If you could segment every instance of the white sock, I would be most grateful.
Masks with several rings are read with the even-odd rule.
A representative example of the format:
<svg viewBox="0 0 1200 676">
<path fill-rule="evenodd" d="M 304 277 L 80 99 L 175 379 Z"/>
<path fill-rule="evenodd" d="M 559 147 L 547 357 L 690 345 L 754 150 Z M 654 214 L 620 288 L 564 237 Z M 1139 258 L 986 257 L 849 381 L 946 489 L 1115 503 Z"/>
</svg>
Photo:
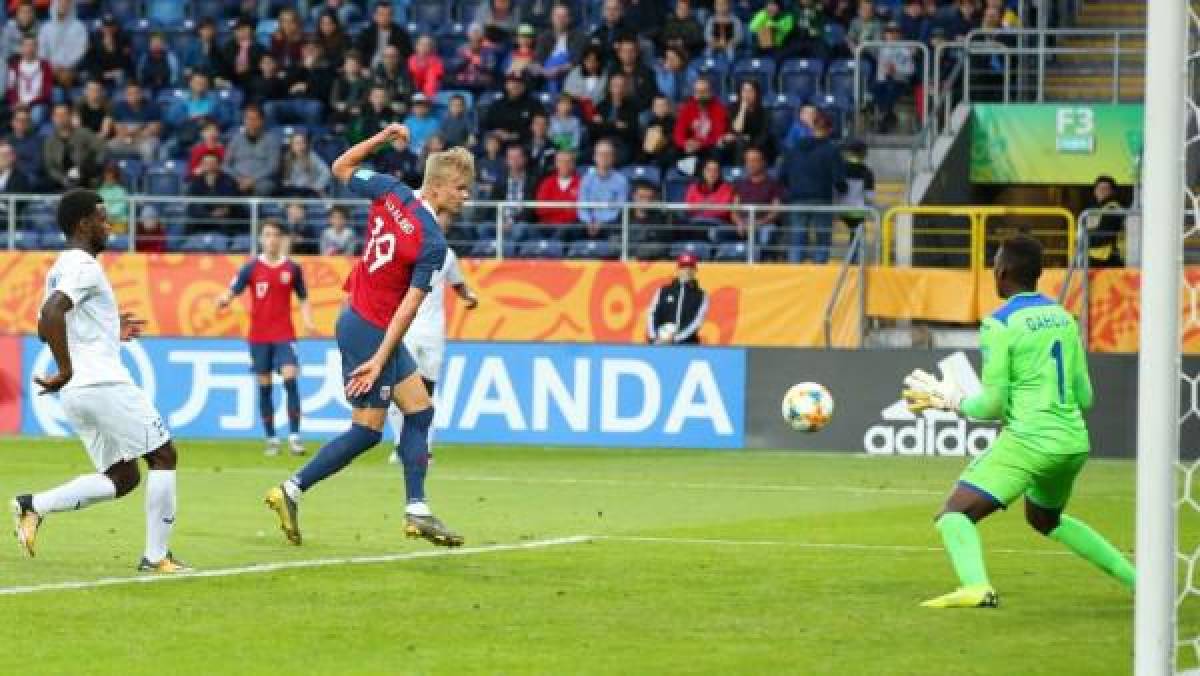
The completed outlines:
<svg viewBox="0 0 1200 676">
<path fill-rule="evenodd" d="M 167 556 L 169 541 L 176 515 L 176 470 L 148 470 L 145 501 L 146 525 L 146 541 L 145 558 L 152 563 L 163 560 Z"/>
<path fill-rule="evenodd" d="M 392 429 L 394 440 L 394 445 L 399 446 L 401 434 L 403 427 L 404 414 L 394 404 L 389 407 L 388 414 L 388 420 Z"/>
<path fill-rule="evenodd" d="M 108 476 L 98 473 L 93 473 L 80 476 L 64 484 L 44 492 L 32 496 L 34 510 L 40 514 L 81 509 L 95 503 L 115 499 L 116 487 Z"/>
<path fill-rule="evenodd" d="M 303 492 L 295 481 L 294 479 L 287 479 L 282 485 L 285 494 L 294 502 L 298 502 L 303 494 Z"/>
<path fill-rule="evenodd" d="M 406 514 L 414 516 L 432 516 L 432 511 L 426 502 L 415 502 L 407 504 L 405 510 Z"/>
</svg>

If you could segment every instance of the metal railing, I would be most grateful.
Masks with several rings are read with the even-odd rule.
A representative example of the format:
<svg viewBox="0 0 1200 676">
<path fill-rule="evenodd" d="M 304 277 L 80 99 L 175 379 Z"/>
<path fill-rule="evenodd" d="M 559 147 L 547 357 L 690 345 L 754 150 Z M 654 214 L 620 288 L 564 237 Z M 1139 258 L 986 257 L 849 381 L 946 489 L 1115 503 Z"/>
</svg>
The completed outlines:
<svg viewBox="0 0 1200 676">
<path fill-rule="evenodd" d="M 896 241 L 896 220 L 899 215 L 967 219 L 967 227 L 914 227 L 903 239 L 912 241 L 912 253 L 917 254 L 948 255 L 958 257 L 964 265 L 956 266 L 980 270 L 986 268 L 989 246 L 997 243 L 994 238 L 989 238 L 988 224 L 991 220 L 1003 217 L 1018 217 L 1022 219 L 1021 227 L 1027 225 L 1030 218 L 1052 218 L 1064 222 L 1063 227 L 1050 229 L 1035 227 L 1031 233 L 1044 239 L 1062 238 L 1063 247 L 1048 246 L 1046 251 L 1049 256 L 1061 255 L 1065 263 L 1075 249 L 1076 223 L 1074 215 L 1065 209 L 1056 207 L 961 206 L 899 206 L 891 208 L 884 214 L 881 232 L 881 264 L 890 266 L 895 258 L 893 250 L 900 242 Z M 924 246 L 921 242 L 923 235 L 935 238 L 936 244 Z M 946 238 L 963 241 L 964 245 L 943 245 Z"/>
<path fill-rule="evenodd" d="M 870 237 L 865 225 L 860 224 L 855 230 L 845 257 L 842 261 L 834 288 L 826 305 L 823 317 L 825 345 L 827 350 L 834 346 L 833 332 L 837 306 L 847 282 L 850 268 L 856 265 L 858 274 L 857 285 L 857 318 L 858 346 L 865 345 L 867 318 L 866 318 L 868 267 L 868 259 L 871 249 L 869 242 Z"/>
<path fill-rule="evenodd" d="M 907 47 L 917 52 L 913 56 L 917 72 L 921 79 L 922 110 L 929 111 L 930 86 L 933 81 L 930 47 L 921 41 L 865 41 L 857 46 L 854 53 L 855 60 L 854 77 L 854 110 L 853 117 L 855 130 L 861 133 L 863 129 L 861 116 L 864 108 L 864 97 L 863 66 L 863 56 L 868 50 L 878 52 L 885 48 Z M 875 81 L 878 81 L 878 73 L 873 73 Z"/>
</svg>

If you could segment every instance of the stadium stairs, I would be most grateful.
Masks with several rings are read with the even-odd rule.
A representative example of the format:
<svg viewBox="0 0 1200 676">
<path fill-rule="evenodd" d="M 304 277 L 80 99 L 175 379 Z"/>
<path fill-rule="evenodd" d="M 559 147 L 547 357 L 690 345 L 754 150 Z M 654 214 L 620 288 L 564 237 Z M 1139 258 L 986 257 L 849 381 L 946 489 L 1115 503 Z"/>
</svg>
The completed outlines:
<svg viewBox="0 0 1200 676">
<path fill-rule="evenodd" d="M 1053 101 L 1110 101 L 1112 96 L 1113 63 L 1108 53 L 1090 54 L 1065 54 L 1059 56 L 1054 64 L 1048 66 L 1046 78 L 1046 99 Z M 1145 30 L 1146 14 L 1146 2 L 1130 0 L 1088 0 L 1083 5 L 1071 28 L 1103 30 L 1120 29 Z M 1144 95 L 1145 39 L 1139 36 L 1120 39 L 1122 52 L 1119 64 L 1119 100 L 1124 101 L 1140 101 Z M 1101 36 L 1065 37 L 1058 42 L 1060 47 L 1087 48 L 1104 50 L 1112 48 L 1113 39 Z"/>
</svg>

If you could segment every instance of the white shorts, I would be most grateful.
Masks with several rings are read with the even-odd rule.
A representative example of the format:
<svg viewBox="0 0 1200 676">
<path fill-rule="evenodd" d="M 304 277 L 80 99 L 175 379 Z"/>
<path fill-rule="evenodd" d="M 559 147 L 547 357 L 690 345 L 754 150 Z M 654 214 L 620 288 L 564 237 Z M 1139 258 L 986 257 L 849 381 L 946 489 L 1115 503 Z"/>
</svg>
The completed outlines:
<svg viewBox="0 0 1200 676">
<path fill-rule="evenodd" d="M 436 382 L 439 378 L 444 358 L 445 344 L 444 338 L 420 336 L 407 336 L 403 342 L 416 362 L 419 375 L 424 379 Z"/>
<path fill-rule="evenodd" d="M 60 395 L 61 404 L 69 422 L 81 439 L 97 471 L 102 472 L 121 461 L 137 459 L 165 445 L 171 438 L 164 421 L 143 391 L 133 384 L 108 384 L 65 389 Z"/>
</svg>

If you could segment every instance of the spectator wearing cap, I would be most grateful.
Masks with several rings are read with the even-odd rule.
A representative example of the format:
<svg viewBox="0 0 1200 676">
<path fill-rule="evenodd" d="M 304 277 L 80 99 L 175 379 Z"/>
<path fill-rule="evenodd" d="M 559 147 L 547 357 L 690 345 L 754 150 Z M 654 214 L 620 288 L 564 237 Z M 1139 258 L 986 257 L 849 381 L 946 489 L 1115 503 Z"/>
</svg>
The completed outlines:
<svg viewBox="0 0 1200 676">
<path fill-rule="evenodd" d="M 198 23 L 196 30 L 196 39 L 189 41 L 179 56 L 180 64 L 183 71 L 183 77 L 190 78 L 191 74 L 198 71 L 214 74 L 220 74 L 225 73 L 227 69 L 223 61 L 222 51 L 218 40 L 215 20 L 211 17 L 204 17 Z"/>
<path fill-rule="evenodd" d="M 662 31 L 660 39 L 663 47 L 673 47 L 683 50 L 691 58 L 698 56 L 704 47 L 705 43 L 703 27 L 692 14 L 691 0 L 676 0 L 674 11 L 667 18 Z"/>
<path fill-rule="evenodd" d="M 390 1 L 382 0 L 376 3 L 372 16 L 371 25 L 360 33 L 355 46 L 362 55 L 367 65 L 374 66 L 383 61 L 385 48 L 389 45 L 398 48 L 402 62 L 406 63 L 413 50 L 411 39 L 405 28 L 394 21 L 394 10 Z"/>
<path fill-rule="evenodd" d="M 541 66 L 537 60 L 534 45 L 536 33 L 532 25 L 523 22 L 517 28 L 515 45 L 509 54 L 502 69 L 507 74 L 519 74 L 529 79 L 541 80 Z"/>
<path fill-rule="evenodd" d="M 484 132 L 498 132 L 506 142 L 527 142 L 529 135 L 530 123 L 534 113 L 541 110 L 541 105 L 526 92 L 526 80 L 519 74 L 511 73 L 505 77 L 505 96 L 490 105 L 482 121 L 481 127 Z"/>
<path fill-rule="evenodd" d="M 615 170 L 615 151 L 612 143 L 606 140 L 601 140 L 594 145 L 594 167 L 586 174 L 581 183 L 579 199 L 581 203 L 602 203 L 609 206 L 583 206 L 578 209 L 578 218 L 582 225 L 571 239 L 601 240 L 607 239 L 613 234 L 620 219 L 621 205 L 627 201 L 629 193 L 629 181 L 623 174 Z"/>
<path fill-rule="evenodd" d="M 236 22 L 233 36 L 227 43 L 221 53 L 221 64 L 224 70 L 221 74 L 225 80 L 241 88 L 245 89 L 256 73 L 264 50 L 255 39 L 255 25 L 252 19 L 242 15 Z"/>
<path fill-rule="evenodd" d="M 674 129 L 674 139 L 676 146 L 683 155 L 690 158 L 699 158 L 714 150 L 721 139 L 728 130 L 728 118 L 724 105 L 714 96 L 713 85 L 706 77 L 699 77 L 693 85 L 693 96 L 683 103 L 679 109 L 678 119 Z"/>
<path fill-rule="evenodd" d="M 217 233 L 240 234 L 243 224 L 237 221 L 244 218 L 244 208 L 234 203 L 203 203 L 198 202 L 188 205 L 188 219 L 187 234 Z M 241 196 L 241 192 L 235 179 L 223 170 L 220 157 L 216 153 L 210 152 L 202 156 L 197 173 L 188 183 L 187 194 L 192 197 L 220 197 L 233 198 Z"/>
<path fill-rule="evenodd" d="M 448 71 L 448 80 L 454 87 L 469 90 L 477 96 L 490 89 L 494 86 L 498 58 L 496 49 L 484 41 L 484 30 L 481 24 L 473 23 L 468 28 L 466 42 L 457 50 L 452 67 Z"/>
<path fill-rule="evenodd" d="M 96 35 L 92 40 L 80 66 L 89 79 L 101 79 L 109 87 L 119 86 L 125 79 L 133 75 L 134 71 L 131 48 L 115 17 L 110 13 L 104 15 Z"/>
<path fill-rule="evenodd" d="M 647 341 L 657 345 L 690 344 L 700 343 L 698 333 L 706 318 L 709 304 L 707 295 L 697 281 L 697 259 L 693 254 L 683 253 L 677 259 L 676 278 L 656 291 L 647 313 Z"/>
<path fill-rule="evenodd" d="M 436 96 L 441 86 L 445 71 L 444 65 L 436 50 L 436 44 L 432 35 L 424 34 L 417 39 L 415 53 L 409 57 L 407 65 L 409 74 L 415 90 L 431 100 Z"/>
<path fill-rule="evenodd" d="M 278 178 L 281 142 L 275 133 L 265 127 L 265 121 L 261 108 L 253 104 L 245 106 L 243 114 L 243 127 L 232 138 L 227 148 L 224 163 L 225 170 L 234 178 L 241 193 L 248 196 L 268 196 L 273 194 Z"/>
<path fill-rule="evenodd" d="M 564 4 L 557 4 L 551 9 L 549 30 L 538 37 L 535 43 L 535 59 L 541 68 L 543 76 L 552 91 L 556 92 L 560 90 L 567 75 L 581 56 L 587 42 L 586 36 L 572 27 L 571 6 Z"/>
<path fill-rule="evenodd" d="M 140 253 L 165 253 L 167 249 L 167 241 L 168 237 L 166 229 L 160 219 L 158 209 L 152 205 L 146 205 L 141 208 L 135 231 L 135 250 Z"/>
<path fill-rule="evenodd" d="M 413 150 L 418 154 L 422 153 L 426 140 L 432 135 L 437 133 L 440 123 L 438 119 L 432 112 L 431 102 L 423 92 L 416 92 L 412 98 L 412 109 L 408 116 L 404 118 L 404 124 L 408 127 L 410 143 Z"/>
<path fill-rule="evenodd" d="M 874 103 L 878 117 L 877 131 L 882 134 L 889 133 L 896 125 L 895 105 L 898 99 L 913 89 L 912 81 L 916 71 L 916 60 L 913 47 L 899 43 L 901 38 L 900 26 L 898 22 L 889 22 L 885 32 L 885 46 L 879 50 L 876 80 L 873 86 Z"/>
<path fill-rule="evenodd" d="M 649 107 L 654 96 L 658 94 L 657 79 L 653 70 L 643 63 L 641 50 L 636 40 L 631 36 L 625 36 L 616 46 L 616 61 L 611 74 L 621 74 L 627 79 L 626 86 L 628 91 L 639 110 L 643 110 Z"/>
<path fill-rule="evenodd" d="M 89 38 L 86 26 L 77 18 L 73 0 L 53 0 L 49 19 L 41 25 L 38 35 L 39 55 L 53 66 L 56 83 L 65 88 L 72 88 L 78 75 L 76 70 L 88 48 Z"/>
<path fill-rule="evenodd" d="M 536 190 L 536 202 L 562 202 L 575 203 L 579 201 L 581 185 L 581 179 L 576 168 L 576 156 L 572 150 L 559 150 L 554 157 L 554 171 L 541 180 Z M 565 239 L 578 221 L 576 207 L 552 206 L 537 207 L 536 213 L 542 237 L 548 238 Z"/>
<path fill-rule="evenodd" d="M 832 125 L 825 114 L 818 111 L 814 116 L 812 136 L 799 140 L 784 157 L 784 180 L 789 204 L 800 205 L 828 206 L 833 204 L 837 192 L 845 190 L 845 167 L 841 152 L 831 137 Z M 832 234 L 832 216 L 830 212 L 808 211 L 796 211 L 789 214 L 791 241 L 788 256 L 790 263 L 806 262 L 825 263 L 829 259 Z"/>
</svg>

